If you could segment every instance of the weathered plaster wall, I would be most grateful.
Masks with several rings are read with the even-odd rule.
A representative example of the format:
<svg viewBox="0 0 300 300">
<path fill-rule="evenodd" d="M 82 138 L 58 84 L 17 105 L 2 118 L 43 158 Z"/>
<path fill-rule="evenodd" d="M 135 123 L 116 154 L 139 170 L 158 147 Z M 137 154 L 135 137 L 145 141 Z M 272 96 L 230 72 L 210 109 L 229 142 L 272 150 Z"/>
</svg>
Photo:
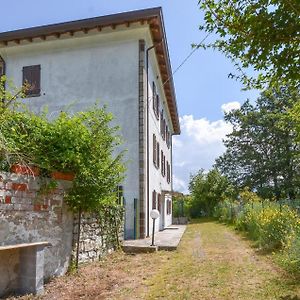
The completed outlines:
<svg viewBox="0 0 300 300">
<path fill-rule="evenodd" d="M 18 287 L 18 271 L 20 255 L 20 251 L 17 249 L 13 250 L 7 251 L 2 251 L 0 257 L 0 297 L 4 296 L 12 291 L 17 289 Z"/>
<path fill-rule="evenodd" d="M 43 180 L 37 177 L 0 172 L 0 245 L 12 245 L 22 243 L 48 241 L 53 246 L 45 249 L 45 278 L 52 276 L 64 274 L 69 266 L 69 262 L 71 257 L 72 249 L 73 215 L 67 208 L 63 201 L 65 191 L 69 188 L 71 183 L 66 181 L 58 181 L 58 188 L 50 194 L 45 195 L 41 194 L 40 186 Z M 1 251 L 0 256 L 3 263 L 0 263 L 1 268 L 12 268 L 11 261 L 4 258 L 6 254 Z M 5 285 L 12 279 L 1 275 L 5 274 L 0 271 L 0 294 Z"/>
</svg>

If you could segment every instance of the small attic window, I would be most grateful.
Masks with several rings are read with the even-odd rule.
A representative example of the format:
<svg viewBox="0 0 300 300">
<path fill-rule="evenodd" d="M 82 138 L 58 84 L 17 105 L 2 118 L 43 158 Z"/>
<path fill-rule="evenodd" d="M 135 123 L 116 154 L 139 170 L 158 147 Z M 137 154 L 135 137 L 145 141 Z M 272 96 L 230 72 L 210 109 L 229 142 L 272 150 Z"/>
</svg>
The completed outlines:
<svg viewBox="0 0 300 300">
<path fill-rule="evenodd" d="M 28 97 L 39 96 L 40 96 L 40 90 L 41 66 L 39 65 L 33 65 L 31 66 L 27 66 L 23 67 L 23 86 L 27 86 L 26 94 Z"/>
</svg>

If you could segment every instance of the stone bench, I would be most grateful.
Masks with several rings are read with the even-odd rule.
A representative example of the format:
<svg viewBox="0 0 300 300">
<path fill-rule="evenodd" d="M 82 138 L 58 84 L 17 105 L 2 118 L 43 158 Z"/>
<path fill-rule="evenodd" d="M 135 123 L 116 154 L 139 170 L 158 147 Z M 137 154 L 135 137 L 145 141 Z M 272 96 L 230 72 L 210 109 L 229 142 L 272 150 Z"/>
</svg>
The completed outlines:
<svg viewBox="0 0 300 300">
<path fill-rule="evenodd" d="M 20 294 L 28 294 L 26 293 L 40 294 L 43 292 L 44 276 L 44 248 L 52 245 L 47 242 L 35 242 L 33 243 L 27 243 L 12 245 L 0 246 L 0 256 L 6 251 L 19 251 L 19 256 L 18 273 L 17 284 L 12 292 Z M 0 276 L 6 276 L 6 274 L 0 274 Z"/>
</svg>

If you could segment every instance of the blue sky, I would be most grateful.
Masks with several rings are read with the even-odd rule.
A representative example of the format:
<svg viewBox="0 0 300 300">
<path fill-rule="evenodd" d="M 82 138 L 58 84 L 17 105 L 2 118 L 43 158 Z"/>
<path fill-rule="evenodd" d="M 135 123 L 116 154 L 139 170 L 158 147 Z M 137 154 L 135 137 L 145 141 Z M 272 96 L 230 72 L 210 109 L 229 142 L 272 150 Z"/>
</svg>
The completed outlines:
<svg viewBox="0 0 300 300">
<path fill-rule="evenodd" d="M 179 111 L 181 118 L 182 135 L 174 140 L 174 188 L 186 192 L 189 174 L 194 173 L 200 168 L 209 169 L 216 157 L 224 151 L 221 140 L 232 129 L 222 121 L 223 111 L 238 106 L 237 102 L 241 103 L 248 98 L 254 101 L 259 93 L 255 91 L 242 92 L 240 83 L 228 78 L 229 73 L 235 73 L 234 65 L 219 52 L 199 49 L 193 55 L 174 76 L 175 86 Z M 0 25 L 0 32 L 29 27 L 104 15 L 131 10 L 160 6 L 163 8 L 167 36 L 171 61 L 174 70 L 178 67 L 191 51 L 191 44 L 199 42 L 206 34 L 197 30 L 202 21 L 203 14 L 197 6 L 198 1 L 166 0 L 112 0 L 108 1 L 100 0 L 53 0 L 49 1 L 33 0 L 11 0 L 1 3 L 1 9 L 6 14 L 1 14 Z"/>
</svg>

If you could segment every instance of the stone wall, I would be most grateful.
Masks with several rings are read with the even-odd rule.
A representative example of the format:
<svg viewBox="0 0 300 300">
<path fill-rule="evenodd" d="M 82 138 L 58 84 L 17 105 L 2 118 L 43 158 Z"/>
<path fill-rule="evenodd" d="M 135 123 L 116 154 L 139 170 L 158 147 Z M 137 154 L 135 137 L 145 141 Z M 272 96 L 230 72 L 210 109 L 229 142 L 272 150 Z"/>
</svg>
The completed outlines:
<svg viewBox="0 0 300 300">
<path fill-rule="evenodd" d="M 79 252 L 79 262 L 93 261 L 101 258 L 114 250 L 118 246 L 118 242 L 122 240 L 124 236 L 123 211 L 121 207 L 106 211 L 104 211 L 100 214 L 92 214 L 86 213 L 81 215 L 80 229 Z M 76 255 L 78 236 L 78 215 L 74 217 L 73 248 L 73 256 L 75 259 Z"/>
<path fill-rule="evenodd" d="M 73 216 L 65 204 L 63 200 L 66 190 L 70 187 L 71 183 L 67 181 L 60 180 L 56 189 L 45 195 L 41 188 L 45 183 L 45 179 L 28 175 L 24 175 L 1 172 L 0 175 L 0 246 L 32 242 L 40 242 L 45 241 L 49 242 L 53 245 L 45 250 L 45 279 L 53 276 L 65 274 L 71 258 L 72 248 Z M 14 289 L 16 275 L 18 271 L 18 254 L 12 252 L 6 253 L 5 251 L 0 253 L 0 295 Z M 10 276 L 3 276 L 3 274 L 10 274 Z M 10 259 L 4 258 L 8 255 Z M 6 273 L 8 268 L 10 273 Z M 14 258 L 10 256 L 14 254 Z"/>
<path fill-rule="evenodd" d="M 74 217 L 64 202 L 64 195 L 71 186 L 71 181 L 57 180 L 57 187 L 50 191 L 44 188 L 50 181 L 38 176 L 24 175 L 4 172 L 0 172 L 0 246 L 34 242 L 48 242 L 53 245 L 45 249 L 45 279 L 64 274 L 68 269 L 73 254 L 75 258 L 77 245 L 78 214 Z M 118 243 L 123 237 L 123 207 L 105 210 L 97 215 L 87 214 L 82 214 L 81 222 L 80 249 L 79 262 L 93 261 L 100 258 L 115 249 Z M 20 259 L 20 253 L 16 250 L 0 251 L 0 297 L 16 289 Z"/>
</svg>

